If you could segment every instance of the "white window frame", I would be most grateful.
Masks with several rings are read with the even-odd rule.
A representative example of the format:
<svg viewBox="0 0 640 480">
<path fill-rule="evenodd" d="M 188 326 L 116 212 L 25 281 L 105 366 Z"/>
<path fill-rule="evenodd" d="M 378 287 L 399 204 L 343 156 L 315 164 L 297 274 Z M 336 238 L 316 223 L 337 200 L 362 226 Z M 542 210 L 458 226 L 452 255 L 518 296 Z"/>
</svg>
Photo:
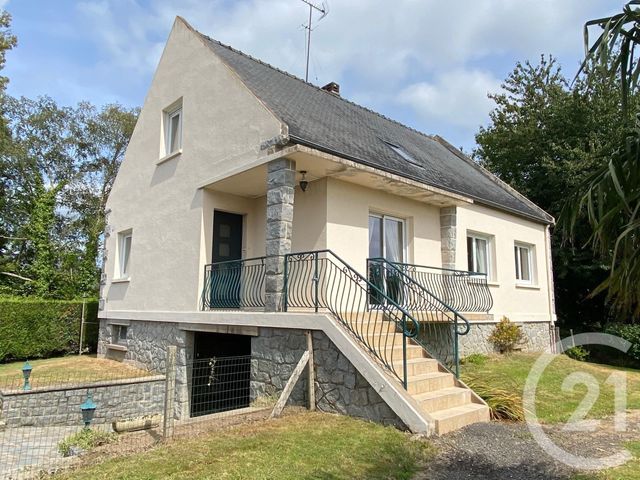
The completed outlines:
<svg viewBox="0 0 640 480">
<path fill-rule="evenodd" d="M 180 105 L 165 112 L 165 154 L 166 156 L 178 153 L 182 151 L 182 141 L 183 119 L 183 112 L 182 105 L 180 102 Z M 172 120 L 177 116 L 179 117 L 178 124 L 177 148 L 173 149 L 171 148 L 172 130 Z"/>
<path fill-rule="evenodd" d="M 515 275 L 516 283 L 520 285 L 533 285 L 535 276 L 534 265 L 535 246 L 519 242 L 515 242 L 514 245 L 515 269 Z M 529 279 L 517 278 L 522 275 L 522 264 L 520 250 L 526 250 L 528 263 Z"/>
<path fill-rule="evenodd" d="M 465 243 L 467 247 L 467 266 L 470 252 L 472 256 L 473 272 L 480 276 L 485 274 L 477 270 L 477 263 L 475 243 L 478 240 L 482 240 L 486 242 L 486 251 L 487 269 L 486 276 L 487 280 L 491 280 L 493 275 L 493 269 L 492 246 L 493 236 L 472 232 L 467 232 Z M 472 238 L 472 245 L 471 252 L 468 251 L 468 238 Z"/>
<path fill-rule="evenodd" d="M 131 261 L 132 237 L 132 230 L 130 229 L 121 232 L 118 234 L 118 238 L 116 274 L 116 279 L 121 280 L 130 279 Z M 126 247 L 126 239 L 130 239 L 128 253 Z M 126 264 L 124 263 L 126 258 Z"/>
<path fill-rule="evenodd" d="M 385 219 L 388 219 L 400 222 L 402 226 L 402 233 L 403 239 L 402 252 L 403 258 L 401 263 L 408 263 L 408 255 L 407 223 L 406 219 L 405 219 L 391 215 L 388 215 L 375 212 L 369 212 L 367 219 L 367 225 L 368 223 L 368 217 L 374 217 L 382 219 L 382 250 L 383 258 L 387 258 L 386 254 L 385 229 Z"/>
</svg>

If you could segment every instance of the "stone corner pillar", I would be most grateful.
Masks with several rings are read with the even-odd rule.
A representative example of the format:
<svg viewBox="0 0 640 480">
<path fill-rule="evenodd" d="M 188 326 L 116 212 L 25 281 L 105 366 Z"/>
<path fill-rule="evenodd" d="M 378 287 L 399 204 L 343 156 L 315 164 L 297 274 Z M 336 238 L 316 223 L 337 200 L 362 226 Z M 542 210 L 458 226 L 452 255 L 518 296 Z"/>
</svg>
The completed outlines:
<svg viewBox="0 0 640 480">
<path fill-rule="evenodd" d="M 292 251 L 291 250 L 296 166 L 294 161 L 282 158 L 271 161 L 268 165 L 267 178 L 266 234 L 266 252 L 265 311 L 270 312 L 282 311 L 284 307 L 283 302 L 284 276 L 284 256 Z"/>
<path fill-rule="evenodd" d="M 456 265 L 457 213 L 457 206 L 452 206 L 450 207 L 444 207 L 440 208 L 440 225 L 441 247 L 441 252 L 442 268 L 451 269 L 455 269 Z"/>
</svg>

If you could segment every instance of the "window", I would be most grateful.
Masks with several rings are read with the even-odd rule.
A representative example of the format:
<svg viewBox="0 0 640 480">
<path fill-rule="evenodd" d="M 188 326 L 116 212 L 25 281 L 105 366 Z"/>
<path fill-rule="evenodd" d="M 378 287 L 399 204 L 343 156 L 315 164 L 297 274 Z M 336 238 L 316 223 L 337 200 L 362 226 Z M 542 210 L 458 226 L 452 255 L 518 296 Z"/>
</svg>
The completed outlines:
<svg viewBox="0 0 640 480">
<path fill-rule="evenodd" d="M 516 279 L 517 283 L 531 284 L 533 281 L 533 247 L 527 245 L 517 244 L 514 246 Z"/>
<path fill-rule="evenodd" d="M 393 143 L 389 142 L 383 140 L 386 145 L 408 162 L 413 165 L 420 168 L 424 168 L 424 166 L 420 163 L 412 156 L 401 147 Z"/>
<path fill-rule="evenodd" d="M 474 235 L 467 235 L 467 242 L 468 266 L 469 271 L 483 274 L 490 275 L 490 264 L 491 260 L 490 253 L 490 238 Z"/>
<path fill-rule="evenodd" d="M 164 152 L 165 156 L 174 154 L 180 151 L 182 147 L 182 105 L 181 102 L 166 110 L 164 115 L 165 133 L 165 150 Z"/>
<path fill-rule="evenodd" d="M 382 257 L 393 262 L 404 262 L 405 252 L 404 253 L 405 243 L 405 222 L 400 219 L 388 216 L 371 214 L 369 217 L 369 258 L 378 258 Z"/>
<path fill-rule="evenodd" d="M 130 229 L 129 231 L 121 232 L 118 236 L 119 240 L 118 251 L 118 278 L 124 279 L 129 277 L 130 267 L 130 258 L 132 239 L 132 233 Z"/>
<path fill-rule="evenodd" d="M 112 325 L 112 343 L 117 344 L 126 344 L 127 338 L 127 333 L 128 327 L 124 325 Z"/>
</svg>

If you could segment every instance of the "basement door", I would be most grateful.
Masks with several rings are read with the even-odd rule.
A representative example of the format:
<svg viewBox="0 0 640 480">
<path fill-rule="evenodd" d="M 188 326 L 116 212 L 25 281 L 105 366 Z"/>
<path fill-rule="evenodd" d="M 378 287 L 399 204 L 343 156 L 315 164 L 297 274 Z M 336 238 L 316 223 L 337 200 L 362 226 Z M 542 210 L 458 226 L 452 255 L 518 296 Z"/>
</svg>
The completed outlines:
<svg viewBox="0 0 640 480">
<path fill-rule="evenodd" d="M 251 345 L 251 336 L 228 334 L 196 332 L 194 340 L 194 358 L 191 373 L 191 417 L 195 417 L 215 413 L 248 407 L 250 403 Z"/>
</svg>

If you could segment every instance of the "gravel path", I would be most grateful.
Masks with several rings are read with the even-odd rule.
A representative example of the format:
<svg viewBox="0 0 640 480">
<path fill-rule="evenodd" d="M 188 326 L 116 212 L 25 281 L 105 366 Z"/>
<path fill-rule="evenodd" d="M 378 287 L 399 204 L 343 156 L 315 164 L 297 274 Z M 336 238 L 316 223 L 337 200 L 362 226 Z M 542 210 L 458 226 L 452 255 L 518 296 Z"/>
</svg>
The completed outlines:
<svg viewBox="0 0 640 480">
<path fill-rule="evenodd" d="M 539 480 L 568 480 L 576 471 L 550 457 L 536 442 L 524 423 L 491 422 L 471 425 L 451 434 L 432 439 L 439 450 L 437 457 L 413 480 L 460 480 L 464 479 L 485 480 L 509 480 L 516 479 Z M 628 429 L 624 432 L 617 432 L 613 429 L 611 421 L 604 420 L 597 432 L 574 432 L 564 431 L 561 426 L 555 426 L 544 429 L 557 445 L 574 454 L 586 456 L 603 457 L 618 451 L 625 441 L 640 439 L 640 412 L 633 412 L 628 418 Z"/>
</svg>

